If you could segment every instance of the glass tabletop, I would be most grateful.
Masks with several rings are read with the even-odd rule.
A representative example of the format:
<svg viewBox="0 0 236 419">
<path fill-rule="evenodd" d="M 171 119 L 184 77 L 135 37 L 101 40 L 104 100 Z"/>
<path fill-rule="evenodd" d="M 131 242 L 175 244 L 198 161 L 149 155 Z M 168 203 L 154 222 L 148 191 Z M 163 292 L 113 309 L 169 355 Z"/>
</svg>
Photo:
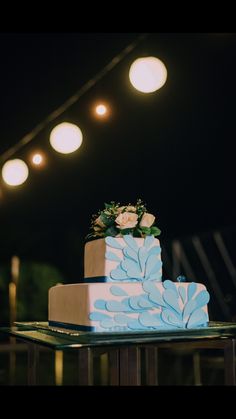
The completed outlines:
<svg viewBox="0 0 236 419">
<path fill-rule="evenodd" d="M 100 333 L 92 332 L 81 332 L 70 330 L 60 329 L 48 326 L 48 322 L 17 322 L 14 327 L 4 327 L 0 328 L 0 332 L 33 343 L 37 343 L 58 350 L 70 349 L 83 347 L 108 346 L 113 346 L 129 344 L 180 341 L 221 338 L 236 337 L 236 323 L 224 322 L 209 322 L 208 326 L 203 328 L 189 329 L 156 330 L 144 331 L 116 332 L 104 332 Z"/>
</svg>

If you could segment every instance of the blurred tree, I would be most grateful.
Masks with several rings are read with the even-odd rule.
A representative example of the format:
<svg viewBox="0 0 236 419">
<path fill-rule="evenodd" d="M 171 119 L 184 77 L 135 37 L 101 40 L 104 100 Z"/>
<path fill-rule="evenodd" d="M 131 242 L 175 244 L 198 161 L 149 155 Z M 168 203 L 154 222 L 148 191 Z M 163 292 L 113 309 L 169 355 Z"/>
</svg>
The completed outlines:
<svg viewBox="0 0 236 419">
<path fill-rule="evenodd" d="M 8 267 L 7 265 L 0 266 L 0 323 L 1 325 L 6 324 L 9 320 L 9 296 L 8 292 L 10 279 L 10 263 Z"/>
<path fill-rule="evenodd" d="M 64 278 L 57 268 L 47 264 L 32 262 L 21 262 L 19 279 L 17 291 L 17 321 L 45 321 L 48 317 L 48 292 L 49 288 L 59 283 L 64 283 Z M 11 279 L 10 272 L 10 268 L 6 266 L 2 266 L 0 269 L 0 322 L 5 323 L 9 322 L 9 315 L 8 286 Z"/>
</svg>

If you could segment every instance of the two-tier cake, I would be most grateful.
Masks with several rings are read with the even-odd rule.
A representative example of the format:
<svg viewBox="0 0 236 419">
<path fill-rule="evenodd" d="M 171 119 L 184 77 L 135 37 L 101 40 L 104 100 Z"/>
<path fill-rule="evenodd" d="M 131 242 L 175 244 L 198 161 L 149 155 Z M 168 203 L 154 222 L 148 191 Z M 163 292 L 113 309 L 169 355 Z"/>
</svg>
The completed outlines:
<svg viewBox="0 0 236 419">
<path fill-rule="evenodd" d="M 162 266 L 160 241 L 155 237 L 160 234 L 160 230 L 154 225 L 155 217 L 147 211 L 141 200 L 137 200 L 136 205 L 121 206 L 113 202 L 105 205 L 105 209 L 92 218 L 92 232 L 88 237 L 92 241 L 86 242 L 84 256 L 84 283 L 54 286 L 49 291 L 49 326 L 86 331 L 104 332 L 117 331 L 160 330 L 168 329 L 206 327 L 208 323 L 208 310 L 209 294 L 203 284 L 191 282 L 182 282 L 182 277 L 178 278 L 176 283 L 169 280 L 162 280 Z"/>
</svg>

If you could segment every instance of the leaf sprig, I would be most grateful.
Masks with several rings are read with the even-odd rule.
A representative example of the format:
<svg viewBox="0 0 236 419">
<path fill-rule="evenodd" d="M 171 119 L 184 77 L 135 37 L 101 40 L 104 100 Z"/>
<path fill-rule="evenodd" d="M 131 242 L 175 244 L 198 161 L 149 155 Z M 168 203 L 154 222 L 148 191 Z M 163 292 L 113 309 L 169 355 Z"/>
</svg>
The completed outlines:
<svg viewBox="0 0 236 419">
<path fill-rule="evenodd" d="M 145 237 L 149 235 L 159 236 L 161 232 L 159 228 L 154 225 L 155 218 L 152 214 L 148 213 L 146 206 L 141 199 L 138 199 L 135 205 L 129 203 L 128 205 L 122 205 L 113 201 L 104 204 L 104 209 L 98 211 L 98 213 L 93 215 L 91 221 L 90 233 L 86 237 L 87 240 L 101 238 L 110 236 L 115 237 L 121 237 L 130 233 L 134 237 Z"/>
</svg>

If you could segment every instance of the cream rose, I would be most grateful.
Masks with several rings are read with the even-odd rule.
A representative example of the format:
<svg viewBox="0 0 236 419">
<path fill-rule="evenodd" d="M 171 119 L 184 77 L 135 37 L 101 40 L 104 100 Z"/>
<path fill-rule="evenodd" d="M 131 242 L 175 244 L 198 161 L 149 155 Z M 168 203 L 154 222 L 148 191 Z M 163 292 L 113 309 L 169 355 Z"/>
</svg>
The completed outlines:
<svg viewBox="0 0 236 419">
<path fill-rule="evenodd" d="M 105 228 L 105 224 L 102 222 L 101 217 L 100 215 L 94 222 L 94 224 L 95 224 L 103 228 L 104 226 Z"/>
<path fill-rule="evenodd" d="M 126 206 L 122 206 L 117 209 L 118 214 L 120 214 L 123 210 L 125 207 Z"/>
<path fill-rule="evenodd" d="M 115 220 L 116 223 L 120 229 L 133 228 L 137 225 L 138 219 L 138 215 L 130 212 L 126 212 L 119 214 Z"/>
<path fill-rule="evenodd" d="M 132 212 L 136 212 L 136 207 L 134 206 L 127 206 L 126 208 L 127 212 L 131 212 L 130 211 Z"/>
<path fill-rule="evenodd" d="M 153 214 L 148 213 L 144 213 L 141 220 L 139 224 L 141 228 L 142 227 L 146 227 L 148 228 L 152 226 L 155 220 L 155 216 L 151 215 Z"/>
<path fill-rule="evenodd" d="M 119 214 L 125 209 L 126 209 L 126 212 L 131 212 L 129 211 L 134 212 L 136 212 L 136 207 L 134 206 L 122 206 L 120 207 L 119 207 L 117 211 Z"/>
</svg>

